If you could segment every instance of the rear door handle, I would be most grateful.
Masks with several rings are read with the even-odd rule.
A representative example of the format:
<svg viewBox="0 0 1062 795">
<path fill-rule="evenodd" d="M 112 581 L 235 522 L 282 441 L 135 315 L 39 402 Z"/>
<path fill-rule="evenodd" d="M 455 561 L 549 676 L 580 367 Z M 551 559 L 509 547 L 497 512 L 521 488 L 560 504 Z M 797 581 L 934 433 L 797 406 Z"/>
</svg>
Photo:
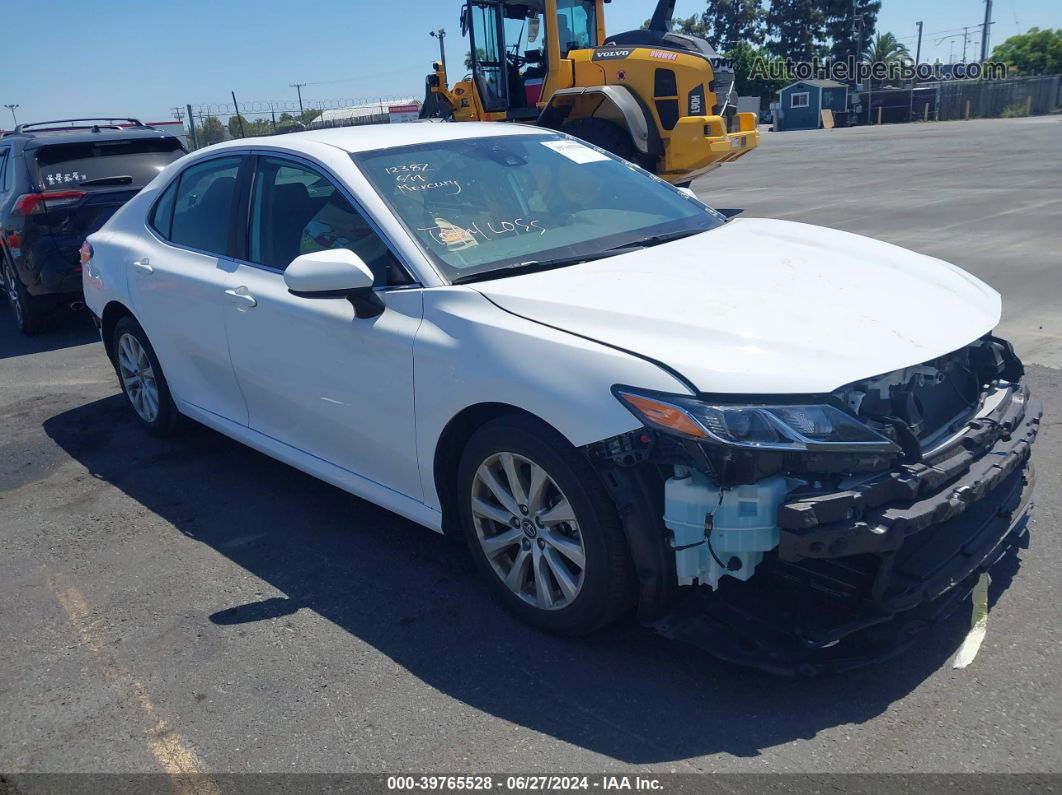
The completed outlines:
<svg viewBox="0 0 1062 795">
<path fill-rule="evenodd" d="M 132 262 L 132 267 L 144 274 L 149 274 L 153 273 L 153 268 L 150 264 L 149 258 L 145 257 L 143 258 Z"/>
<path fill-rule="evenodd" d="M 225 291 L 226 295 L 234 299 L 237 304 L 237 308 L 241 310 L 257 307 L 257 301 L 254 296 L 248 293 L 246 287 L 241 286 L 233 289 L 229 289 Z"/>
</svg>

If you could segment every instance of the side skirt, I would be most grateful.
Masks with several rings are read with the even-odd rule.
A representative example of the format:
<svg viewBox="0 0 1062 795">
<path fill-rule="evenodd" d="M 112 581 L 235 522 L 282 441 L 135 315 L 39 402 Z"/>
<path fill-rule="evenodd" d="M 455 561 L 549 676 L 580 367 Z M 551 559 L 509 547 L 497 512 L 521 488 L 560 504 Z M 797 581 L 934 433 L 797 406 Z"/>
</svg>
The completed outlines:
<svg viewBox="0 0 1062 795">
<path fill-rule="evenodd" d="M 397 492 L 387 487 L 323 460 L 243 425 L 238 424 L 184 401 L 178 400 L 179 409 L 182 414 L 218 432 L 288 465 L 437 532 L 442 533 L 442 514 L 417 500 Z"/>
</svg>

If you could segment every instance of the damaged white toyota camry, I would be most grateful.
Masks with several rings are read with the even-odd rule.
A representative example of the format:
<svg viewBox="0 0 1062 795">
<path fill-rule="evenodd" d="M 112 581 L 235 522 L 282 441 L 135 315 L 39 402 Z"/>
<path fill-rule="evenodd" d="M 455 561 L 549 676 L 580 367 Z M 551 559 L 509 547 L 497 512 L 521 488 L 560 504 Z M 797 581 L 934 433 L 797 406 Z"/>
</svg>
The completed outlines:
<svg viewBox="0 0 1062 795">
<path fill-rule="evenodd" d="M 499 124 L 410 124 L 309 132 L 209 146 L 172 164 L 84 244 L 84 293 L 136 418 L 152 434 L 171 433 L 183 415 L 434 530 L 463 535 L 496 595 L 522 618 L 557 633 L 588 633 L 633 610 L 645 625 L 729 660 L 789 674 L 841 669 L 892 655 L 965 598 L 978 576 L 1023 538 L 1033 479 L 1028 457 L 1041 414 L 1010 345 L 992 335 L 1001 313 L 1000 295 L 958 267 L 884 243 L 816 226 L 760 219 L 727 219 L 693 197 L 600 150 L 549 130 Z"/>
</svg>

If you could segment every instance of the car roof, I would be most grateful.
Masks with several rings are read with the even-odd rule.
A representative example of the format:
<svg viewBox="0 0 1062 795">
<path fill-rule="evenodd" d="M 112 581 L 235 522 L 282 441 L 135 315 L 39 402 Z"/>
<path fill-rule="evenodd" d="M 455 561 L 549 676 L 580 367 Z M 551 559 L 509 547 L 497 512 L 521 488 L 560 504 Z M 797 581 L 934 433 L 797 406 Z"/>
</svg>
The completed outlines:
<svg viewBox="0 0 1062 795">
<path fill-rule="evenodd" d="M 128 128 L 117 129 L 103 127 L 96 133 L 89 129 L 59 130 L 54 129 L 13 133 L 5 137 L 6 140 L 23 142 L 26 149 L 37 148 L 58 143 L 75 143 L 137 139 L 161 139 L 176 138 L 173 134 L 154 129 L 136 128 Z"/>
<path fill-rule="evenodd" d="M 434 142 L 515 135 L 535 135 L 552 134 L 553 131 L 522 124 L 493 122 L 437 123 L 414 123 L 370 125 L 311 130 L 250 139 L 235 139 L 215 146 L 218 148 L 244 148 L 250 146 L 279 146 L 298 150 L 302 142 L 326 144 L 351 153 Z"/>
</svg>

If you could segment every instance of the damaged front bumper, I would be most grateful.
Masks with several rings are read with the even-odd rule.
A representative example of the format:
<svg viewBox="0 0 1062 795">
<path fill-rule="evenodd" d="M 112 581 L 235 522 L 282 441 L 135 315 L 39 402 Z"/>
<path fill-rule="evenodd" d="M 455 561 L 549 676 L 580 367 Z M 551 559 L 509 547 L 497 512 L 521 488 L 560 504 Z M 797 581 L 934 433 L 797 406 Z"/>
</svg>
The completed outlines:
<svg viewBox="0 0 1062 795">
<path fill-rule="evenodd" d="M 1029 455 L 1039 427 L 1043 406 L 1020 383 L 1011 385 L 997 409 L 970 421 L 963 431 L 923 456 L 924 460 L 865 477 L 854 485 L 827 493 L 791 493 L 778 509 L 779 544 L 765 556 L 747 583 L 731 577 L 720 578 L 717 591 L 704 587 L 674 589 L 667 609 L 642 610 L 642 621 L 667 637 L 691 643 L 722 659 L 789 676 L 846 670 L 892 657 L 906 649 L 924 629 L 948 617 L 963 602 L 981 574 L 1024 540 L 1035 482 Z"/>
</svg>

